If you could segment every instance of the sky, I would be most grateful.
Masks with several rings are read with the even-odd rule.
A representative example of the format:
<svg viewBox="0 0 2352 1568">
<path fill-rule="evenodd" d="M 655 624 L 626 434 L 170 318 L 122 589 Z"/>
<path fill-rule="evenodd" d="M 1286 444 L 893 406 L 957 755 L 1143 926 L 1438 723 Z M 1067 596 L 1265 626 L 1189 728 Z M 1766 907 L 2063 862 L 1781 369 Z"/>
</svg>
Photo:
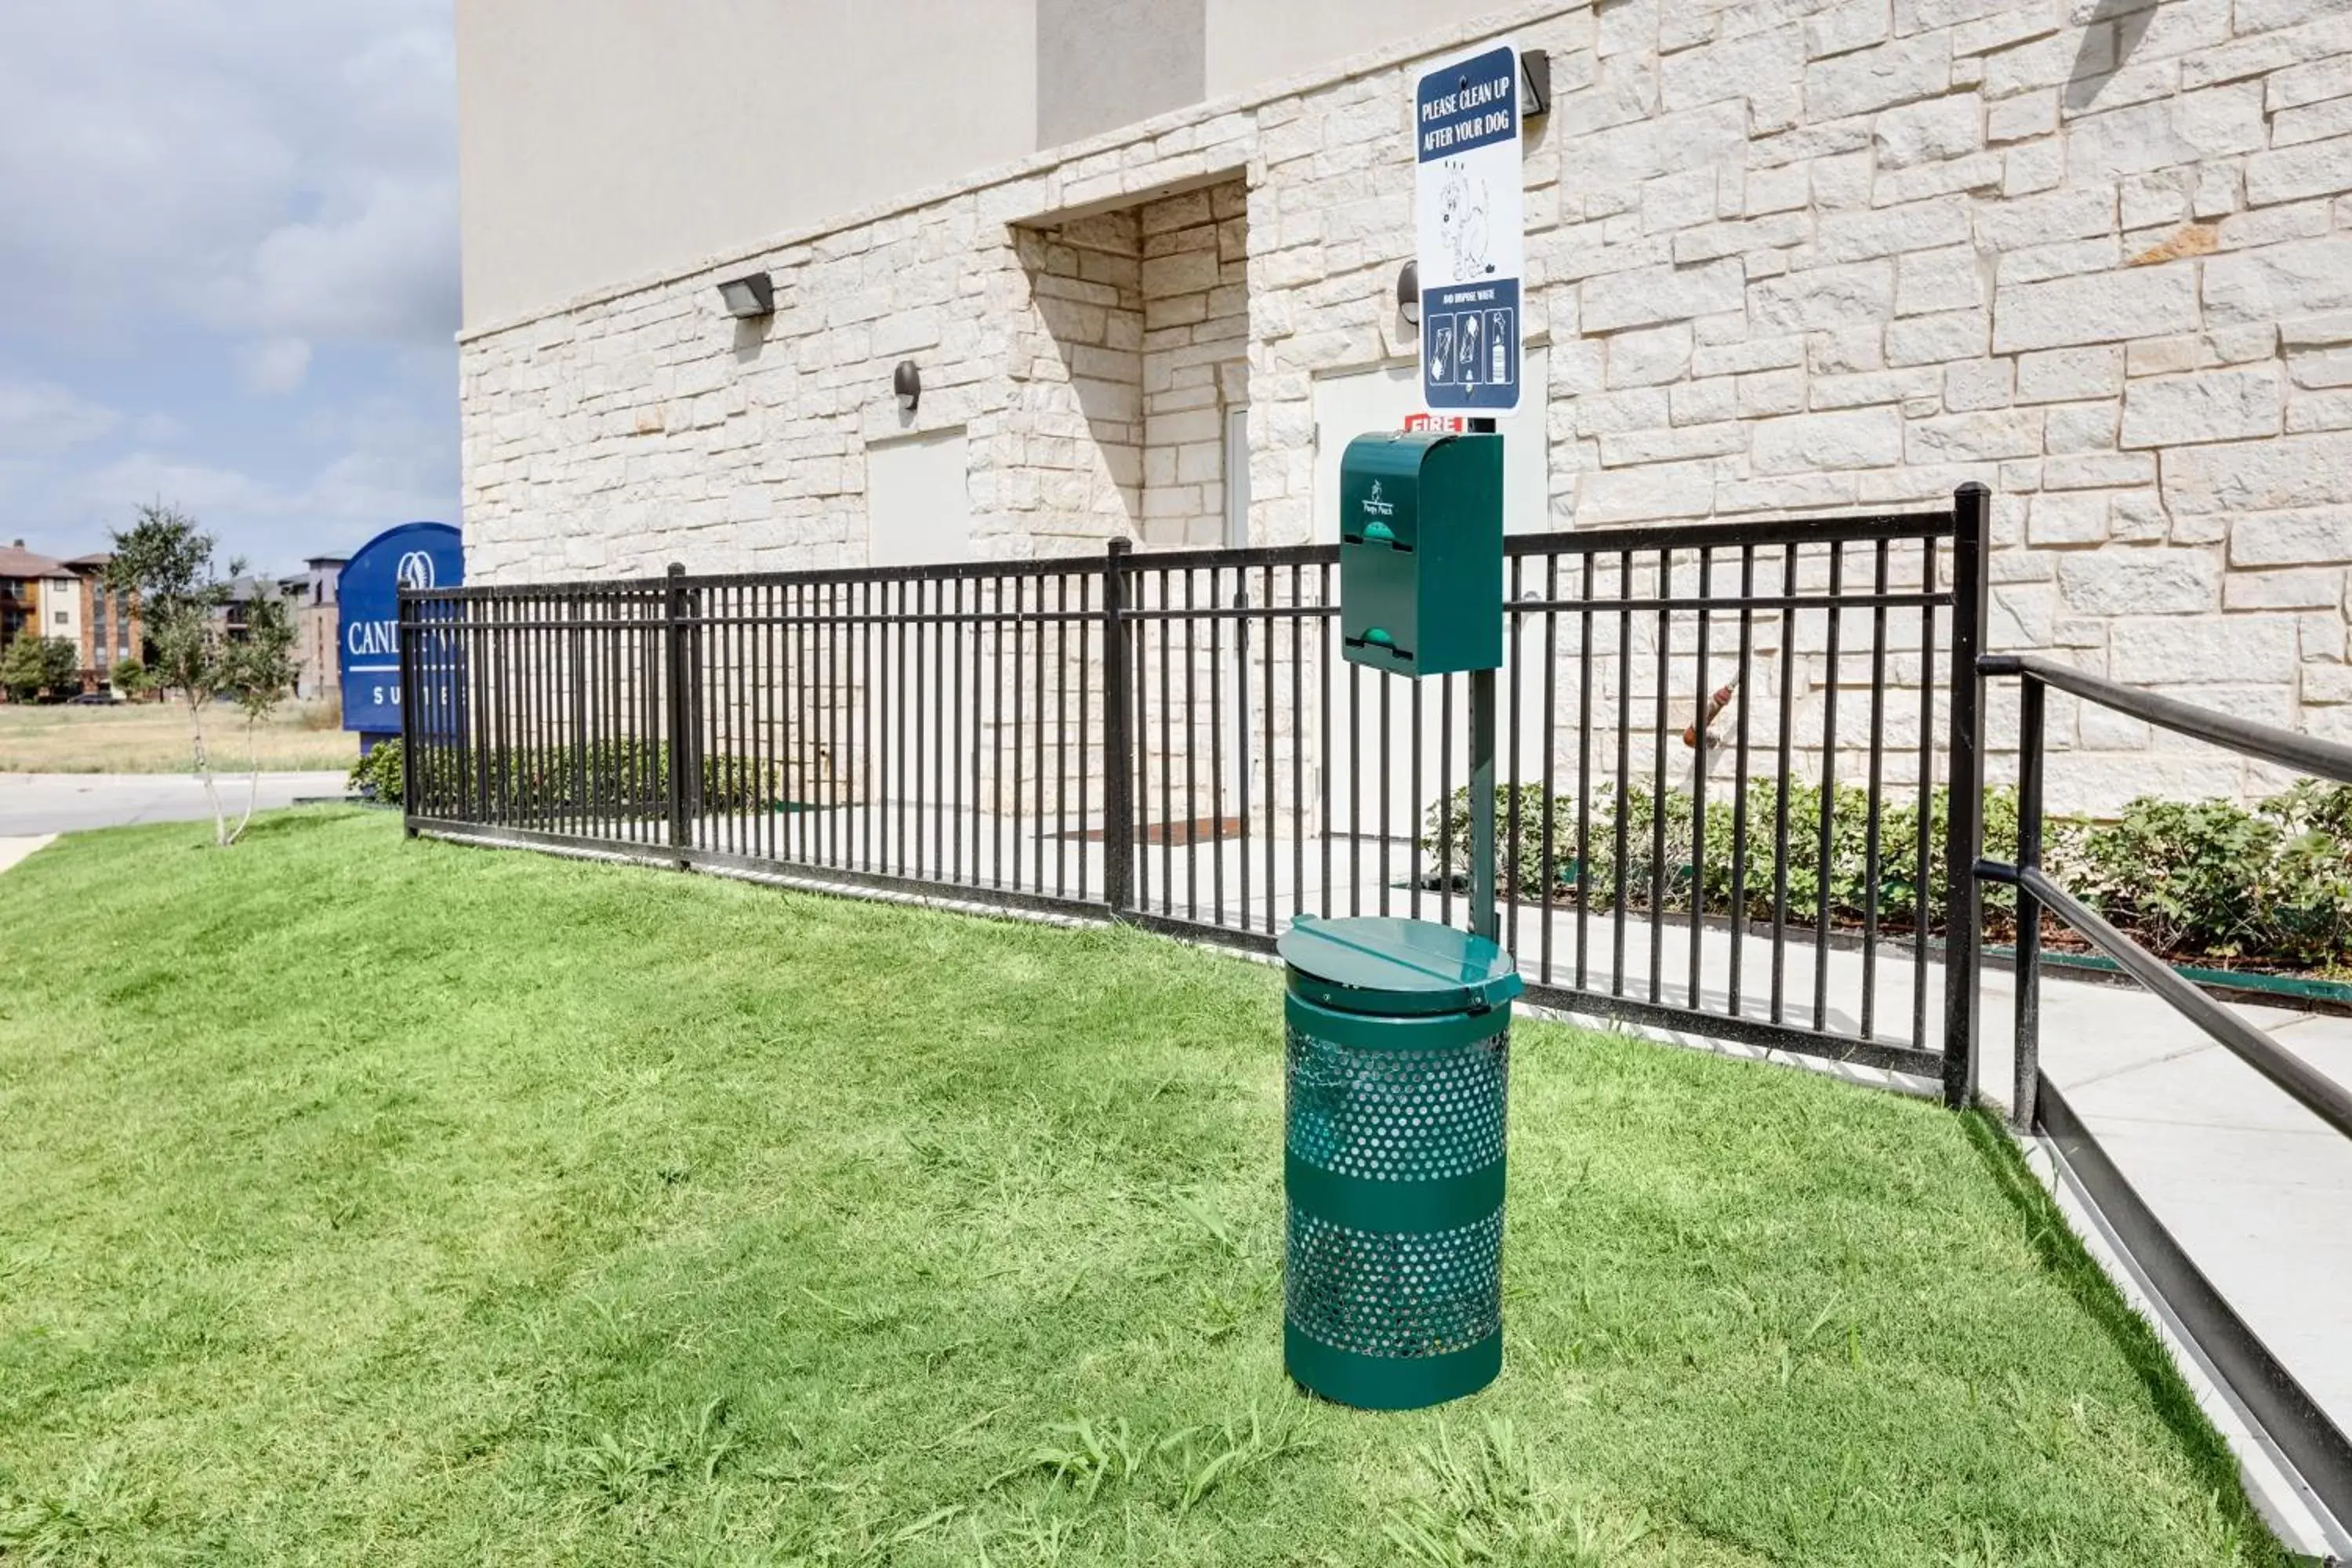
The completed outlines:
<svg viewBox="0 0 2352 1568">
<path fill-rule="evenodd" d="M 383 528 L 418 518 L 458 521 L 456 334 L 459 316 L 452 0 L 40 0 L 0 5 L 0 540 L 62 557 L 101 549 L 142 500 L 177 503 L 257 571 L 291 571 L 308 555 L 346 553 Z"/>
</svg>

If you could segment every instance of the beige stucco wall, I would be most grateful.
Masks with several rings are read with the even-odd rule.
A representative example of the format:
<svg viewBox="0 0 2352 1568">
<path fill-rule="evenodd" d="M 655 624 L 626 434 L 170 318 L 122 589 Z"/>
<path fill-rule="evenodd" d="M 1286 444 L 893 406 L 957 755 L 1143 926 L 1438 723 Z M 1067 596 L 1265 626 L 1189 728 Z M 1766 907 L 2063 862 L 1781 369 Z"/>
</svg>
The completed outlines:
<svg viewBox="0 0 2352 1568">
<path fill-rule="evenodd" d="M 1207 97 L 1213 101 L 1366 51 L 1402 44 L 1447 24 L 1474 23 L 1482 15 L 1497 15 L 1510 8 L 1490 3 L 1438 8 L 1420 0 L 1205 0 Z"/>
<path fill-rule="evenodd" d="M 618 283 L 652 279 L 887 198 L 908 195 L 1097 131 L 1241 92 L 1428 29 L 1429 7 L 1404 0 L 1145 0 L 1112 7 L 1065 0 L 900 0 L 855 5 L 792 0 L 457 0 L 464 317 L 469 328 L 488 325 Z"/>
<path fill-rule="evenodd" d="M 612 283 L 678 268 L 820 218 L 1030 153 L 1034 144 L 1035 0 L 892 0 L 886 5 L 773 0 L 461 0 L 457 8 L 465 321 L 478 326 Z"/>
<path fill-rule="evenodd" d="M 1203 100 L 1204 94 L 1204 0 L 1036 0 L 1036 145 L 1042 148 L 1061 145 Z"/>
</svg>

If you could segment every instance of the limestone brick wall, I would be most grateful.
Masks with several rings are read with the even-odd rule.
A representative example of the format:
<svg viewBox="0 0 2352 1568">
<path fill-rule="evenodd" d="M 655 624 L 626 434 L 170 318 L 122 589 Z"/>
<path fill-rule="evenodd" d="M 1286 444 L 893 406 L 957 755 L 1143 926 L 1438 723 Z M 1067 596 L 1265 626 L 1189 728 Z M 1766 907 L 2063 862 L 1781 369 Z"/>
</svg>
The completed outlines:
<svg viewBox="0 0 2352 1568">
<path fill-rule="evenodd" d="M 1142 390 L 1145 331 L 1139 216 L 1131 210 L 1101 215 L 1045 230 L 1017 229 L 1014 237 L 1044 339 L 1032 338 L 1021 350 L 1034 356 L 1024 384 L 1016 393 L 1027 415 L 993 444 L 990 458 L 997 466 L 997 500 L 1016 537 L 1035 540 L 1132 536 L 1141 517 L 1146 418 Z"/>
<path fill-rule="evenodd" d="M 1507 31 L 1551 56 L 1555 106 L 1527 139 L 1528 328 L 1549 349 L 1549 524 L 1818 514 L 1937 504 L 1971 478 L 1996 492 L 1994 647 L 2051 652 L 2116 679 L 2316 733 L 2352 739 L 2346 591 L 2352 553 L 2352 16 L 2338 0 L 1627 0 L 1526 8 Z M 672 558 L 706 570 L 860 563 L 865 442 L 909 427 L 967 429 L 976 549 L 994 557 L 1091 550 L 1120 531 L 1150 544 L 1200 540 L 1223 505 L 1206 465 L 1217 455 L 1193 351 L 1213 342 L 1220 400 L 1248 399 L 1254 542 L 1314 538 L 1314 378 L 1418 352 L 1391 302 L 1396 268 L 1412 251 L 1409 87 L 1423 59 L 1494 32 L 1440 25 L 1423 40 L 928 192 L 667 278 L 643 279 L 470 336 L 461 353 L 469 572 L 475 581 L 647 574 Z M 2137 792 L 2260 794 L 2272 773 L 2053 700 L 2052 798 L 2098 809 Z M 717 312 L 714 282 L 755 265 L 777 274 L 777 316 L 740 325 Z M 1219 249 L 1214 286 L 1153 287 L 1202 266 L 1197 207 L 1208 196 Z M 890 400 L 889 366 L 908 356 L 922 365 L 926 395 L 912 422 Z M 1054 265 L 1051 247 L 1108 213 L 1114 242 Z M 1060 300 L 1101 308 L 1103 342 L 1072 333 Z M 1840 675 L 1803 660 L 1802 714 Z M 1139 249 L 1131 295 L 1115 264 L 1129 220 Z M 1203 300 L 1209 314 L 1186 323 L 1153 297 Z M 1136 355 L 1141 402 L 1118 395 Z M 1108 335 L 1139 313 L 1131 348 Z"/>
<path fill-rule="evenodd" d="M 1140 208 L 1145 331 L 1143 376 L 1147 451 L 1142 543 L 1203 546 L 1223 542 L 1225 505 L 1223 435 L 1225 410 L 1247 403 L 1248 319 L 1246 186 L 1238 179 L 1152 202 Z"/>
</svg>

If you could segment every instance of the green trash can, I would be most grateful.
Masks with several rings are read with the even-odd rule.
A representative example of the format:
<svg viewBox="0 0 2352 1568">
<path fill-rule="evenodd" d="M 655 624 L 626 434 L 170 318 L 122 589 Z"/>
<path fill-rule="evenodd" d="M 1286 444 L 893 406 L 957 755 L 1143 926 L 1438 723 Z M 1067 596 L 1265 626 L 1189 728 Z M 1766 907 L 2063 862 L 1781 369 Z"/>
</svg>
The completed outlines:
<svg viewBox="0 0 2352 1568">
<path fill-rule="evenodd" d="M 1497 1375 L 1502 1362 L 1500 1259 L 1503 1233 L 1509 1005 L 1524 987 L 1511 957 L 1494 942 L 1431 922 L 1387 918 L 1316 920 L 1301 916 L 1277 943 L 1286 965 L 1286 1368 L 1305 1389 L 1344 1405 L 1369 1409 L 1415 1409 L 1474 1393 Z"/>
</svg>

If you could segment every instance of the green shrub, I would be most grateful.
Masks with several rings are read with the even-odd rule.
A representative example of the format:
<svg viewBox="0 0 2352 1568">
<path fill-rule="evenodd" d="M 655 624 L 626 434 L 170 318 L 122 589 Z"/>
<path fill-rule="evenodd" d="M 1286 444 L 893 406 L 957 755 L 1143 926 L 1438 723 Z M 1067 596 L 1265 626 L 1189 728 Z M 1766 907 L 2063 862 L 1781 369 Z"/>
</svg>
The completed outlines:
<svg viewBox="0 0 2352 1568">
<path fill-rule="evenodd" d="M 2221 800 L 2184 802 L 2144 798 L 2132 801 L 2116 822 L 2093 826 L 2084 837 L 2082 869 L 2071 889 L 2162 952 L 2194 946 L 2221 956 L 2237 955 L 2256 929 L 2255 889 L 2276 854 L 2282 831 L 2277 821 Z"/>
<path fill-rule="evenodd" d="M 2352 839 L 2352 785 L 2305 779 L 2298 782 L 2286 792 L 2263 802 L 2261 809 L 2282 823 L 2290 832 L 2300 834 L 2319 831 L 2340 840 Z"/>
<path fill-rule="evenodd" d="M 1624 897 L 1628 908 L 1688 912 L 1695 882 L 1706 914 L 1730 914 L 1736 894 L 1748 918 L 1765 919 L 1773 914 L 1780 830 L 1779 789 L 1772 781 L 1755 781 L 1748 789 L 1744 818 L 1729 789 L 1710 792 L 1694 857 L 1694 797 L 1674 788 L 1664 793 L 1663 854 L 1659 854 L 1659 801 L 1650 790 L 1635 788 L 1624 801 Z M 1586 825 L 1584 858 L 1580 863 L 1578 799 L 1570 793 L 1553 797 L 1551 858 L 1546 862 L 1542 791 L 1525 785 L 1497 789 L 1498 878 L 1504 897 L 1570 900 L 1580 894 L 1597 910 L 1617 903 L 1619 809 L 1613 784 L 1595 790 Z M 1861 922 L 1869 906 L 1874 869 L 1866 789 L 1839 786 L 1830 810 L 1829 918 Z M 1877 918 L 1889 926 L 1908 926 L 1916 921 L 1918 814 L 1916 804 L 1890 800 L 1880 819 L 1875 864 Z M 1820 840 L 1823 794 L 1819 786 L 1799 781 L 1789 789 L 1787 911 L 1809 924 L 1817 919 L 1822 895 Z M 1443 841 L 1434 807 L 1423 843 L 1437 873 L 1465 880 L 1468 868 L 1468 794 L 1458 789 Z M 2017 835 L 2014 791 L 1990 789 L 1986 795 L 1988 853 L 2013 856 Z M 1948 792 L 1931 795 L 1929 909 L 1941 909 L 1946 881 L 1940 851 L 1948 819 Z M 2007 889 L 1990 889 L 1987 904 L 1995 910 L 2014 907 Z M 1513 799 L 1518 807 L 1517 837 L 1512 841 Z"/>
<path fill-rule="evenodd" d="M 424 815 L 461 815 L 485 793 L 494 808 L 524 818 L 579 812 L 645 819 L 665 818 L 668 809 L 669 752 L 665 742 L 622 739 L 579 746 L 470 748 L 437 744 L 427 753 L 426 776 L 419 779 L 419 804 Z M 788 769 L 784 761 L 707 752 L 699 761 L 700 790 L 688 809 L 700 813 L 740 812 L 785 798 Z"/>
<path fill-rule="evenodd" d="M 2112 920 L 2165 953 L 2337 968 L 2352 956 L 2352 786 L 2305 782 L 2249 811 L 2226 801 L 2177 802 L 2144 797 L 2131 801 L 2116 822 L 2090 826 L 2082 837 L 2079 868 L 2059 879 Z"/>
<path fill-rule="evenodd" d="M 2352 963 L 2352 786 L 2305 782 L 2250 811 L 2229 802 L 2137 799 L 2111 824 L 2056 816 L 2044 820 L 2043 863 L 2052 879 L 2166 956 L 2332 969 Z M 1738 907 L 1751 921 L 1772 916 L 1780 844 L 1780 790 L 1771 780 L 1748 787 L 1743 823 L 1728 788 L 1710 791 L 1694 857 L 1693 797 L 1683 790 L 1665 791 L 1663 855 L 1654 836 L 1659 800 L 1639 787 L 1623 802 L 1625 905 L 1629 910 L 1689 912 L 1695 886 L 1703 913 L 1724 916 Z M 1596 789 L 1591 800 L 1584 859 L 1578 859 L 1578 797 L 1553 796 L 1550 858 L 1546 858 L 1543 792 L 1525 785 L 1497 790 L 1498 890 L 1503 897 L 1613 908 L 1618 900 L 1618 805 L 1612 784 Z M 1874 879 L 1866 789 L 1841 784 L 1831 805 L 1826 918 L 1834 926 L 1864 921 L 1874 879 L 1878 921 L 1893 931 L 1916 927 L 1921 900 L 1917 860 L 1921 823 L 1916 799 L 1889 796 L 1881 816 Z M 1791 783 L 1787 804 L 1787 916 L 1810 926 L 1823 918 L 1820 832 L 1824 795 L 1817 784 Z M 1423 841 L 1433 875 L 1465 881 L 1468 867 L 1467 789 L 1452 796 L 1448 823 L 1432 807 Z M 1948 822 L 1949 791 L 1938 787 L 1927 798 L 1931 864 L 1925 895 L 1931 929 L 1945 905 L 1948 878 L 1941 851 Z M 2019 817 L 2014 790 L 1996 787 L 1985 793 L 1985 854 L 2014 861 Z M 1986 885 L 1987 930 L 1998 936 L 2012 934 L 2014 889 Z"/>
<path fill-rule="evenodd" d="M 403 805 L 404 783 L 403 742 L 396 738 L 382 742 L 354 763 L 347 777 L 347 787 L 363 795 L 394 805 Z"/>
</svg>

